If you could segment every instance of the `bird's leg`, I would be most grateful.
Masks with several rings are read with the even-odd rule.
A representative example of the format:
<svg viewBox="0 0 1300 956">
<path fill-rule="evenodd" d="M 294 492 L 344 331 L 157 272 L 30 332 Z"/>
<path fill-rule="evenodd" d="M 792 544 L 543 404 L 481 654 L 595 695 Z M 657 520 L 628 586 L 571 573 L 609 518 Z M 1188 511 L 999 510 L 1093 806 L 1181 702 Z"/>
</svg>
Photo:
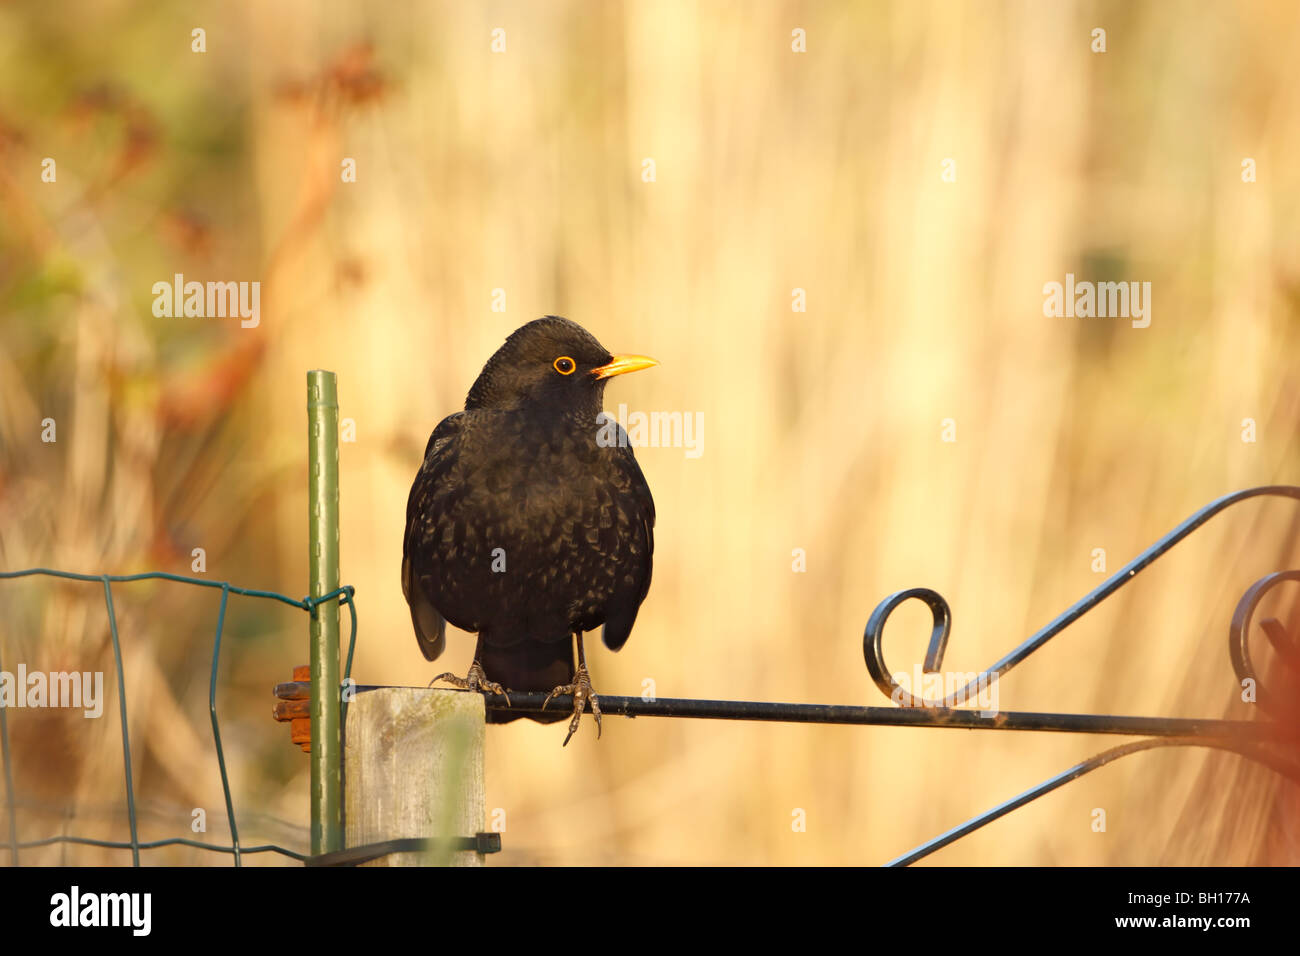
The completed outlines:
<svg viewBox="0 0 1300 956">
<path fill-rule="evenodd" d="M 585 703 L 590 702 L 592 715 L 597 726 L 598 740 L 601 733 L 601 714 L 598 697 L 591 684 L 586 662 L 581 631 L 574 631 L 577 644 L 578 666 L 572 683 L 558 686 L 551 691 L 542 706 L 543 710 L 552 698 L 565 694 L 571 694 L 575 700 L 573 714 L 563 746 L 567 744 L 578 728 Z"/>
<path fill-rule="evenodd" d="M 508 707 L 510 703 L 507 691 L 501 684 L 489 680 L 486 675 L 479 660 L 482 639 L 480 638 L 476 653 L 466 678 L 461 678 L 449 672 L 439 675 L 429 682 L 430 687 L 438 681 L 444 681 L 456 687 L 468 690 L 473 692 L 498 694 L 505 697 Z"/>
</svg>

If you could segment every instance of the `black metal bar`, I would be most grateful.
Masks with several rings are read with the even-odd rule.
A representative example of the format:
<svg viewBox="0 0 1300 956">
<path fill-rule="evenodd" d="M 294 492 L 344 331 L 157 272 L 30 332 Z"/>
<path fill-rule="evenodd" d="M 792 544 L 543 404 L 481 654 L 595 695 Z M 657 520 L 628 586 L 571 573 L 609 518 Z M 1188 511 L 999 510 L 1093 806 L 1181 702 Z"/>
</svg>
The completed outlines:
<svg viewBox="0 0 1300 956">
<path fill-rule="evenodd" d="M 1135 753 L 1160 747 L 1183 746 L 1201 746 L 1233 752 L 1243 757 L 1268 766 L 1276 772 L 1296 782 L 1300 782 L 1300 766 L 1285 761 L 1266 751 L 1246 745 L 1214 740 L 1165 738 L 1136 741 L 1113 748 L 1080 763 L 1036 786 L 955 827 L 885 864 L 889 867 L 908 866 L 1024 805 L 1088 773 L 1125 756 Z"/>
<path fill-rule="evenodd" d="M 930 727 L 989 730 L 1023 730 L 1167 737 L 1172 736 L 1245 739 L 1293 739 L 1299 731 L 1268 721 L 1259 721 L 1006 711 L 987 717 L 974 710 L 814 704 L 662 698 L 652 700 L 603 694 L 599 697 L 602 714 L 632 717 L 660 717 L 891 726 Z M 541 713 L 546 693 L 511 693 L 509 706 L 502 695 L 485 695 L 487 711 L 500 714 Z M 553 697 L 545 710 L 570 713 L 573 706 L 571 695 Z M 357 694 L 379 689 L 380 685 L 358 685 Z"/>
<path fill-rule="evenodd" d="M 395 853 L 468 852 L 484 854 L 501 852 L 501 837 L 499 833 L 481 832 L 472 837 L 430 838 L 401 838 L 315 855 L 304 860 L 304 864 L 310 867 L 355 866 Z"/>
</svg>

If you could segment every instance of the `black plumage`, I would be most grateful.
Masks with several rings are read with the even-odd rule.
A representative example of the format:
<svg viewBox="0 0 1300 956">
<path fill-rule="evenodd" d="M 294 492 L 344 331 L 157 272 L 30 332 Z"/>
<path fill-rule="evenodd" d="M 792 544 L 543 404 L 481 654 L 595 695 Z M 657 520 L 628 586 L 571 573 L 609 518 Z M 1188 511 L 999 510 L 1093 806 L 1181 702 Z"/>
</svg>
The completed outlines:
<svg viewBox="0 0 1300 956">
<path fill-rule="evenodd" d="M 617 651 L 626 643 L 651 580 L 655 510 L 650 490 L 621 428 L 598 418 L 608 377 L 656 364 L 643 356 L 613 356 L 581 325 L 550 315 L 521 326 L 489 360 L 469 391 L 464 410 L 447 417 L 434 429 L 408 499 L 402 582 L 420 649 L 431 662 L 445 647 L 445 622 L 479 635 L 475 661 L 467 678 L 441 676 L 472 690 L 572 693 L 576 699 L 569 734 L 575 730 L 585 701 L 590 701 L 599 728 L 599 707 L 587 670 L 581 634 L 602 627 L 605 646 Z M 549 723 L 568 714 L 534 716 Z"/>
</svg>

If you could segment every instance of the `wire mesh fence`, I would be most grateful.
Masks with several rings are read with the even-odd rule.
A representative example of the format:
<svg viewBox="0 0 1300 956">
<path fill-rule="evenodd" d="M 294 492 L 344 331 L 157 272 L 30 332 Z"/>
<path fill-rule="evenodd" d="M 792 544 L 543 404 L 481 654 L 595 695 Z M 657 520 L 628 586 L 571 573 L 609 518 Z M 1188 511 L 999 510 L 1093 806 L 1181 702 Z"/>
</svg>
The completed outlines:
<svg viewBox="0 0 1300 956">
<path fill-rule="evenodd" d="M 132 851 L 133 866 L 140 866 L 140 851 L 170 846 L 182 846 L 231 855 L 236 866 L 241 866 L 243 854 L 276 853 L 303 863 L 309 856 L 278 844 L 241 846 L 222 738 L 217 696 L 217 684 L 228 603 L 231 595 L 273 601 L 303 610 L 316 619 L 320 607 L 335 601 L 349 608 L 350 630 L 343 682 L 350 680 L 357 630 L 357 617 L 354 589 L 347 585 L 320 596 L 297 599 L 279 592 L 239 587 L 224 581 L 215 581 L 163 572 L 147 572 L 127 575 L 85 574 L 45 568 L 33 568 L 0 573 L 0 580 L 42 576 L 102 585 L 112 646 L 118 695 L 127 814 L 130 833 L 130 841 L 116 841 L 69 835 L 60 835 L 20 842 L 17 823 L 18 801 L 11 757 L 7 708 L 0 705 L 0 751 L 3 761 L 8 846 L 11 864 L 20 864 L 20 851 L 63 843 Z M 124 664 L 112 585 L 149 580 L 160 580 L 219 590 L 221 594 L 213 643 L 208 702 L 212 732 L 231 840 L 227 845 L 178 837 L 151 841 L 140 841 L 133 773 Z M 0 646 L 0 671 L 4 665 L 4 648 Z M 348 702 L 342 701 L 344 715 Z"/>
</svg>

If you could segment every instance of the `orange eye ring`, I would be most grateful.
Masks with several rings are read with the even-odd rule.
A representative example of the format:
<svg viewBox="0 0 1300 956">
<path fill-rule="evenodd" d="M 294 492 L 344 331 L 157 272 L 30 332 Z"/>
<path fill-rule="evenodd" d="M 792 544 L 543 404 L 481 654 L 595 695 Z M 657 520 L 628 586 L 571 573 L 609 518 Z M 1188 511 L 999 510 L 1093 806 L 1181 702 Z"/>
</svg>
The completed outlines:
<svg viewBox="0 0 1300 956">
<path fill-rule="evenodd" d="M 576 363 L 570 356 L 560 356 L 553 361 L 553 366 L 558 373 L 566 376 L 572 374 L 576 369 Z"/>
</svg>

